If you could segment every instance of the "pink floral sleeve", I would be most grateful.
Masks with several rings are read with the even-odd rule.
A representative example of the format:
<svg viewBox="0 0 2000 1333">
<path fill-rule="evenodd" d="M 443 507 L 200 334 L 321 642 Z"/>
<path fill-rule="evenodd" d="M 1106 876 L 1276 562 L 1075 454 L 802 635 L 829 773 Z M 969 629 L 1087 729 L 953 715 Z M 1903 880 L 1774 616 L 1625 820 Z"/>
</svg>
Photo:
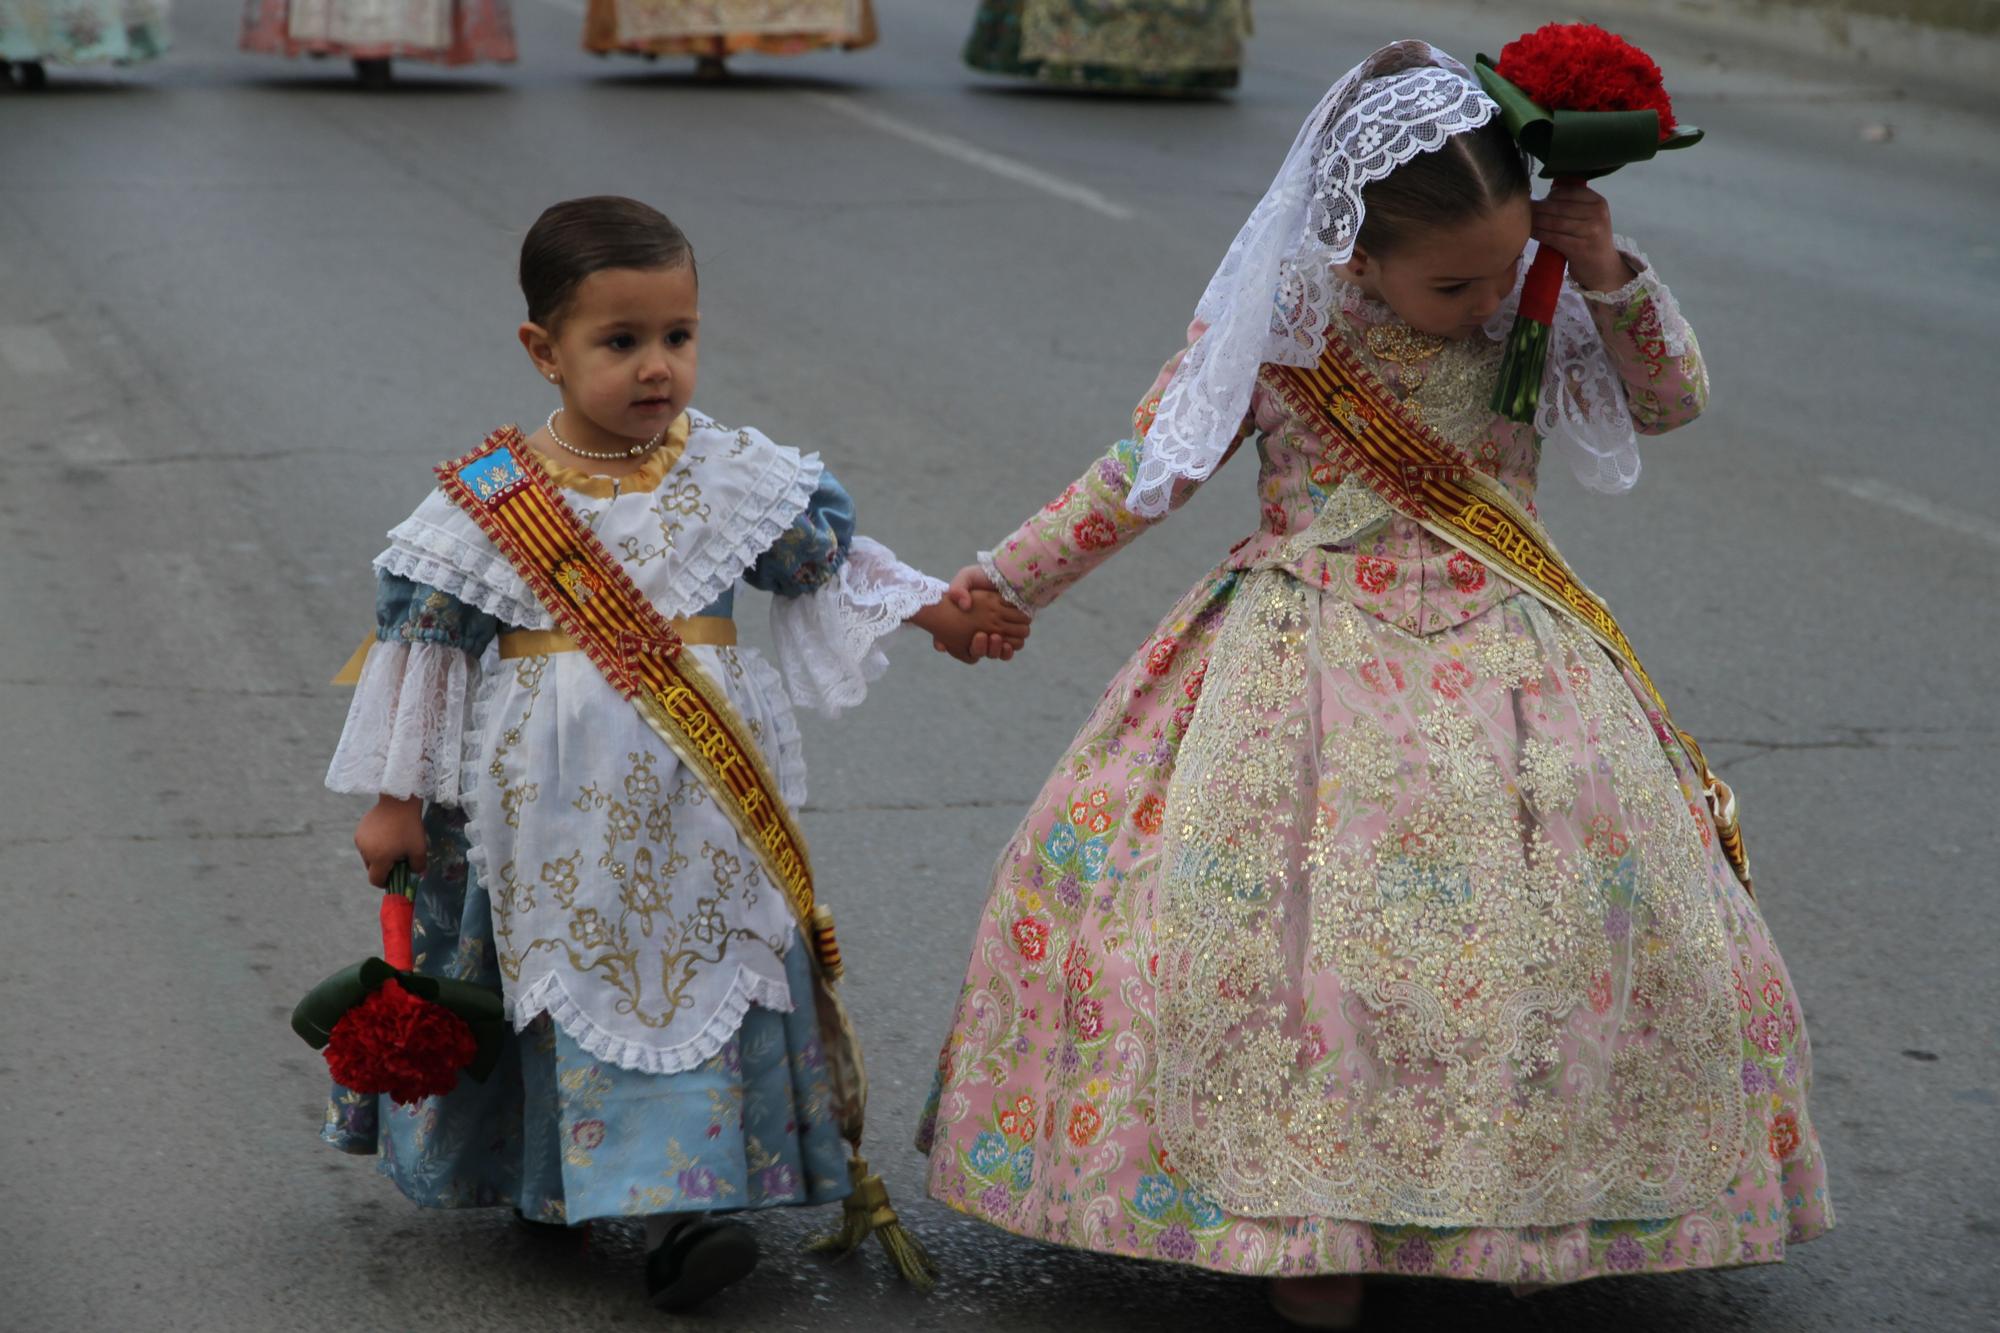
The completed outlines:
<svg viewBox="0 0 2000 1333">
<path fill-rule="evenodd" d="M 1009 601 L 1031 614 L 1052 603 L 1064 591 L 1160 519 L 1132 514 L 1126 503 L 1146 435 L 1166 385 L 1186 353 L 1185 348 L 1167 362 L 1133 414 L 1133 435 L 1115 445 L 1064 491 L 1002 540 L 993 551 L 980 553 L 980 565 Z M 1182 480 L 1170 499 L 1170 513 L 1192 496 L 1199 483 Z M 1229 454 L 1254 427 L 1248 417 Z M 1190 346 L 1202 329 L 1198 325 L 1189 331 Z"/>
<path fill-rule="evenodd" d="M 1641 434 L 1657 435 L 1689 423 L 1705 409 L 1708 397 L 1708 375 L 1695 337 L 1672 296 L 1643 255 L 1622 246 L 1637 276 L 1615 292 L 1582 292 L 1617 371 L 1625 385 L 1635 428 Z"/>
</svg>

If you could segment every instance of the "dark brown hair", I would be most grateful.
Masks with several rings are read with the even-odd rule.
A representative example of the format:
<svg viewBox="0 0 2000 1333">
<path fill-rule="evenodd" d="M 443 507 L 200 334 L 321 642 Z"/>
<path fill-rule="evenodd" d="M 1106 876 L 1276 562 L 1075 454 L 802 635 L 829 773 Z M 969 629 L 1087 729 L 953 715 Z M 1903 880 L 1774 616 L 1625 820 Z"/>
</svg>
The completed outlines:
<svg viewBox="0 0 2000 1333">
<path fill-rule="evenodd" d="M 1530 185 L 1525 159 L 1498 115 L 1481 127 L 1454 135 L 1437 149 L 1419 155 L 1363 189 L 1365 216 L 1356 243 L 1376 256 L 1385 255 L 1424 230 L 1468 222 L 1529 191 Z"/>
<path fill-rule="evenodd" d="M 692 246 L 683 232 L 666 216 L 644 203 L 618 196 L 592 196 L 559 202 L 543 212 L 526 234 L 519 258 L 519 282 L 528 307 L 527 320 L 552 330 L 562 318 L 579 284 L 592 273 L 610 269 L 696 268 Z"/>
</svg>

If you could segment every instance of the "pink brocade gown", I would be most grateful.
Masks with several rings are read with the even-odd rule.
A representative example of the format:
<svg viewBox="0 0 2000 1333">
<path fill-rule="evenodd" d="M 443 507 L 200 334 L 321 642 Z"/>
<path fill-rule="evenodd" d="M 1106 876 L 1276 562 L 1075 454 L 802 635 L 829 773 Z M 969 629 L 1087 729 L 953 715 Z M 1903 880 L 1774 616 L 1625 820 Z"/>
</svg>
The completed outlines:
<svg viewBox="0 0 2000 1333">
<path fill-rule="evenodd" d="M 1112 682 L 1003 853 L 919 1137 L 932 1195 L 953 1208 L 1038 1240 L 1243 1274 L 1386 1273 L 1533 1283 L 1777 1261 L 1834 1222 L 1809 1107 L 1810 1054 L 1797 996 L 1757 907 L 1726 865 L 1689 761 L 1635 683 L 1578 627 L 1380 504 L 1332 463 L 1315 435 L 1260 388 L 1244 433 L 1257 442 L 1261 526 L 1178 603 Z M 1335 328 L 1430 425 L 1531 507 L 1540 443 L 1486 409 L 1500 348 L 1483 337 L 1440 347 L 1373 305 L 1350 303 Z M 1037 610 L 1150 525 L 1124 506 L 1140 445 L 1127 440 L 1001 544 L 987 565 L 1014 598 Z M 1698 350 L 1650 271 L 1592 307 L 1643 434 L 1669 430 L 1699 414 L 1707 392 Z M 1171 362 L 1134 422 L 1142 440 Z"/>
</svg>

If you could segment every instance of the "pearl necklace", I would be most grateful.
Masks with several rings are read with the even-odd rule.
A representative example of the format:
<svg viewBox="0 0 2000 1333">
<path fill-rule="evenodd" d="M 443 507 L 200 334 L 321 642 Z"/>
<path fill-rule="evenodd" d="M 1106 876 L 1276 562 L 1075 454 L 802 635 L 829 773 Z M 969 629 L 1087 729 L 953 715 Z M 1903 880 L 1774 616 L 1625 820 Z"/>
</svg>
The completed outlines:
<svg viewBox="0 0 2000 1333">
<path fill-rule="evenodd" d="M 635 444 L 621 450 L 609 451 L 594 451 L 582 449 L 570 444 L 557 432 L 555 422 L 562 408 L 559 407 L 550 413 L 547 422 L 548 433 L 560 448 L 577 456 L 595 460 L 619 460 L 640 458 L 658 447 L 669 429 L 665 427 L 650 440 L 642 444 Z"/>
</svg>

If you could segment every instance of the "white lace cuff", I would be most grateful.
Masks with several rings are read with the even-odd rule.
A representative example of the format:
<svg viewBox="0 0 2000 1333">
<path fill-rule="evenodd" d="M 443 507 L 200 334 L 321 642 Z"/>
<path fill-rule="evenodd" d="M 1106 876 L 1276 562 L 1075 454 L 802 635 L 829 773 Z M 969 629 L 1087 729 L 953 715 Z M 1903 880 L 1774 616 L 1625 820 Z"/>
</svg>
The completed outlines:
<svg viewBox="0 0 2000 1333">
<path fill-rule="evenodd" d="M 1568 275 L 1570 284 L 1588 301 L 1595 304 L 1617 307 L 1631 304 L 1655 279 L 1650 266 L 1644 257 L 1621 249 L 1621 256 L 1635 272 L 1634 276 L 1622 286 L 1608 291 L 1601 291 L 1583 286 L 1576 278 L 1573 272 Z"/>
<path fill-rule="evenodd" d="M 469 656 L 461 649 L 436 643 L 388 641 L 373 645 L 362 669 L 345 726 L 325 779 L 328 788 L 338 793 L 420 798 L 445 805 L 458 805 L 461 748 L 468 708 Z"/>
<path fill-rule="evenodd" d="M 887 668 L 887 659 L 876 642 L 943 595 L 948 585 L 896 560 L 894 553 L 873 540 L 856 536 L 837 579 L 809 596 L 774 598 L 772 620 L 775 655 L 792 703 L 832 716 L 864 700 L 868 684 Z"/>
</svg>

